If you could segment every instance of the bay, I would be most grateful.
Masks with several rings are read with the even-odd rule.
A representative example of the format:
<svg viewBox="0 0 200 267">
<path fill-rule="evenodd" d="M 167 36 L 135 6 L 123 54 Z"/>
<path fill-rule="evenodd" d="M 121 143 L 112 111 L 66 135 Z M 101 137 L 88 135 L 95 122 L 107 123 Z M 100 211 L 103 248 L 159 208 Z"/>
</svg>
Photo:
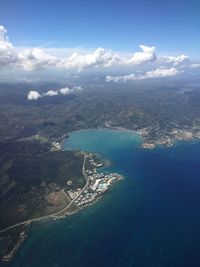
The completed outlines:
<svg viewBox="0 0 200 267">
<path fill-rule="evenodd" d="M 103 170 L 110 172 L 118 172 L 124 175 L 125 179 L 115 184 L 103 198 L 93 205 L 82 210 L 78 213 L 57 221 L 33 224 L 28 237 L 17 253 L 12 262 L 8 263 L 2 263 L 2 266 L 29 267 L 68 267 L 111 266 L 158 267 L 179 267 L 200 266 L 200 259 L 199 255 L 200 247 L 200 213 L 199 209 L 200 197 L 200 145 L 199 141 L 191 142 L 180 142 L 169 148 L 160 146 L 152 150 L 141 149 L 141 137 L 132 131 L 120 131 L 104 129 L 90 129 L 71 133 L 68 139 L 63 142 L 65 150 L 83 150 L 98 153 L 101 157 L 112 161 L 112 165 Z"/>
</svg>

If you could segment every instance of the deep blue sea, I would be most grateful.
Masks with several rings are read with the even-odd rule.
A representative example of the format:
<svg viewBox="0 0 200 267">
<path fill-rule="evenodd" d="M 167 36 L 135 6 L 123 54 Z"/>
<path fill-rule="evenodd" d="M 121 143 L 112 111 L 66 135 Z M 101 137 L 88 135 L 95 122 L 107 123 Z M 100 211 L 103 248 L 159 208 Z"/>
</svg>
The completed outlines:
<svg viewBox="0 0 200 267">
<path fill-rule="evenodd" d="M 200 267 L 200 142 L 180 142 L 172 147 L 159 147 L 153 150 L 145 150 L 140 147 L 141 140 L 138 135 L 129 131 L 118 131 L 103 129 L 97 130 L 87 130 L 71 133 L 69 138 L 63 142 L 65 149 L 79 149 L 98 153 L 104 158 L 112 161 L 112 165 L 104 171 L 115 171 L 124 175 L 125 179 L 115 184 L 103 198 L 95 204 L 82 210 L 78 213 L 58 221 L 33 224 L 28 237 L 19 250 L 11 263 L 0 263 L 0 266 L 19 267 L 128 267 Z"/>
</svg>

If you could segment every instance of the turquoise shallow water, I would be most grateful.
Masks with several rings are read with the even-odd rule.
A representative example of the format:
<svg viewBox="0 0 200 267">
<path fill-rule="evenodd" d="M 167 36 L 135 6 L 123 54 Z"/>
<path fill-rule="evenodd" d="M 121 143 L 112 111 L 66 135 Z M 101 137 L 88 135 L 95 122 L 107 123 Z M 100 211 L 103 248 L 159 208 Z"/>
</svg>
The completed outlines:
<svg viewBox="0 0 200 267">
<path fill-rule="evenodd" d="M 34 224 L 31 228 L 29 236 L 20 249 L 11 263 L 1 264 L 2 266 L 29 267 L 64 267 L 115 266 L 153 267 L 157 266 L 161 267 L 183 267 L 200 266 L 200 259 L 199 255 L 200 247 L 200 213 L 199 209 L 200 197 L 200 142 L 182 142 L 170 148 L 159 147 L 153 150 L 145 150 L 139 147 L 141 140 L 138 135 L 130 132 L 100 129 L 74 132 L 63 144 L 66 149 L 80 149 L 99 153 L 102 157 L 112 160 L 113 164 L 105 171 L 116 171 L 125 175 L 125 179 L 112 187 L 110 192 L 94 205 L 83 210 L 76 214 L 62 220 L 51 222 Z"/>
</svg>

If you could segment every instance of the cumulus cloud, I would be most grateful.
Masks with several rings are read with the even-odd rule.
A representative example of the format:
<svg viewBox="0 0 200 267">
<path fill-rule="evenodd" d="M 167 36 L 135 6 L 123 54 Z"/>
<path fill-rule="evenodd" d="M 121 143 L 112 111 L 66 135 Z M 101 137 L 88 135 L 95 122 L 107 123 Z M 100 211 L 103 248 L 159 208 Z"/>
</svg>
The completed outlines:
<svg viewBox="0 0 200 267">
<path fill-rule="evenodd" d="M 60 94 L 65 95 L 66 95 L 70 94 L 71 90 L 67 87 L 63 88 L 62 88 L 59 90 Z"/>
<path fill-rule="evenodd" d="M 19 50 L 12 45 L 7 36 L 7 31 L 5 27 L 1 25 L 0 26 L 0 67 L 10 67 L 10 66 L 27 70 L 34 70 L 47 69 L 52 67 L 56 67 L 60 60 L 46 53 L 41 49 L 38 48 L 28 49 Z"/>
<path fill-rule="evenodd" d="M 110 67 L 119 60 L 118 56 L 111 51 L 107 51 L 102 48 L 97 48 L 94 52 L 83 54 L 78 53 L 74 53 L 70 56 L 66 58 L 60 58 L 51 55 L 47 53 L 42 49 L 38 48 L 22 49 L 18 49 L 12 45 L 7 36 L 7 31 L 4 26 L 0 26 L 0 67 L 8 67 L 11 65 L 17 68 L 21 68 L 28 71 L 36 70 L 51 69 L 75 69 L 79 71 L 88 68 L 95 67 Z"/>
<path fill-rule="evenodd" d="M 126 67 L 138 66 L 144 67 L 145 64 L 152 63 L 147 65 L 148 67 L 154 65 L 169 69 L 173 67 L 181 68 L 185 68 L 186 64 L 184 65 L 189 59 L 186 55 L 175 56 L 164 56 L 159 58 L 156 54 L 154 46 L 140 45 L 141 51 L 133 53 L 133 55 L 128 57 L 120 56 L 112 51 L 100 47 L 92 51 L 78 50 L 78 53 L 74 52 L 66 57 L 63 57 L 63 51 L 60 57 L 50 54 L 51 49 L 46 50 L 39 48 L 17 48 L 11 43 L 7 35 L 7 31 L 4 26 L 0 26 L 0 68 L 8 68 L 12 67 L 18 70 L 22 69 L 28 71 L 46 70 L 48 69 L 71 70 L 80 71 L 91 68 L 107 68 L 117 66 L 121 68 Z M 138 76 L 131 75 L 131 79 L 138 79 Z M 67 91 L 63 94 L 67 94 L 71 92 Z M 127 79 L 126 75 L 124 79 Z M 63 48 L 62 51 L 66 49 Z"/>
<path fill-rule="evenodd" d="M 7 35 L 6 37 L 7 32 L 6 28 L 2 25 L 0 25 L 0 48 L 3 49 L 12 47 L 11 43 L 9 41 Z"/>
<path fill-rule="evenodd" d="M 48 91 L 44 94 L 42 95 L 49 96 L 53 96 L 58 95 L 58 91 L 56 90 L 57 91 L 51 90 Z"/>
<path fill-rule="evenodd" d="M 57 90 L 49 90 L 46 92 L 41 94 L 37 91 L 30 91 L 27 96 L 27 99 L 30 100 L 37 100 L 42 97 L 51 97 L 59 95 L 67 95 L 79 92 L 79 91 L 83 89 L 82 88 L 81 86 L 76 86 L 70 89 L 69 87 L 65 87 Z"/>
<path fill-rule="evenodd" d="M 82 90 L 82 87 L 80 86 L 76 86 L 71 89 L 67 87 L 66 87 L 59 89 L 59 93 L 63 95 L 68 95 L 69 94 L 76 93 Z"/>
<path fill-rule="evenodd" d="M 172 67 L 173 68 L 158 68 L 158 69 L 146 72 L 143 76 L 142 74 L 137 75 L 133 73 L 131 74 L 120 76 L 106 76 L 106 81 L 110 82 L 111 81 L 117 82 L 120 81 L 124 81 L 124 82 L 128 81 L 141 80 L 153 78 L 159 78 L 170 77 L 175 76 L 179 74 L 179 72 L 176 68 Z"/>
<path fill-rule="evenodd" d="M 143 64 L 149 62 L 153 62 L 155 61 L 157 57 L 155 53 L 155 47 L 151 47 L 143 45 L 138 46 L 141 48 L 142 52 L 137 52 L 133 54 L 132 58 L 127 60 L 125 63 L 130 65 L 134 65 Z"/>
<path fill-rule="evenodd" d="M 30 90 L 27 96 L 27 99 L 30 100 L 36 100 L 42 97 L 42 96 L 39 92 L 32 90 L 31 92 Z"/>
<path fill-rule="evenodd" d="M 14 65 L 16 63 L 17 59 L 17 55 L 14 49 L 7 36 L 7 31 L 5 27 L 1 25 L 0 26 L 0 67 L 9 66 Z"/>
<path fill-rule="evenodd" d="M 18 52 L 17 55 L 17 64 L 24 69 L 29 71 L 34 70 L 38 70 L 54 68 L 59 64 L 60 60 L 57 58 L 46 53 L 41 49 L 37 48 L 32 48 L 34 49 L 26 49 Z"/>
<path fill-rule="evenodd" d="M 189 61 L 189 57 L 185 55 L 181 55 L 176 57 L 172 56 L 164 56 L 160 59 L 168 63 L 170 63 L 174 65 L 172 66 L 176 66 Z"/>
<path fill-rule="evenodd" d="M 107 67 L 111 66 L 120 59 L 110 51 L 106 51 L 106 50 L 102 48 L 98 48 L 92 53 L 91 53 L 83 55 L 76 53 L 74 53 L 69 57 L 61 61 L 60 66 L 69 69 L 77 69 L 80 71 L 86 68 L 102 66 L 100 67 Z"/>
<path fill-rule="evenodd" d="M 144 77 L 145 78 L 159 78 L 166 77 L 177 76 L 175 75 L 179 74 L 179 71 L 175 68 L 173 67 L 168 69 L 166 68 L 159 68 L 155 70 L 151 71 L 148 71 Z"/>
</svg>

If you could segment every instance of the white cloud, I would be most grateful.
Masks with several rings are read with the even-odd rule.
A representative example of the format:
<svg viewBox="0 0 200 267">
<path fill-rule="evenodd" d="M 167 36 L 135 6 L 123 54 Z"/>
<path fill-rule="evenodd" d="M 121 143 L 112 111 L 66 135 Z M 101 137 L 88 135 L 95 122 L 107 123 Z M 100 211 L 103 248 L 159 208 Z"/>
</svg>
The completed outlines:
<svg viewBox="0 0 200 267">
<path fill-rule="evenodd" d="M 7 35 L 6 37 L 7 32 L 6 28 L 4 26 L 0 25 L 0 49 L 5 49 L 12 48 L 12 45 L 9 41 Z"/>
<path fill-rule="evenodd" d="M 28 71 L 36 70 L 51 69 L 74 69 L 80 71 L 87 68 L 95 67 L 110 67 L 119 60 L 117 55 L 116 55 L 111 51 L 107 51 L 102 48 L 97 48 L 94 52 L 84 53 L 78 53 L 74 52 L 72 55 L 65 58 L 61 57 L 61 58 L 56 57 L 49 54 L 43 49 L 37 48 L 28 48 L 18 49 L 11 44 L 8 39 L 7 35 L 7 31 L 4 26 L 0 26 L 0 67 L 8 67 L 11 65 L 17 68 L 21 68 Z"/>
<path fill-rule="evenodd" d="M 71 92 L 71 90 L 67 87 L 59 89 L 60 94 L 65 95 L 72 93 Z"/>
<path fill-rule="evenodd" d="M 58 91 L 56 90 L 57 91 L 51 90 L 48 91 L 43 95 L 48 96 L 53 96 L 58 95 Z"/>
<path fill-rule="evenodd" d="M 59 89 L 60 94 L 64 95 L 73 94 L 71 93 L 76 93 L 82 90 L 82 87 L 80 86 L 76 86 L 71 89 L 67 87 Z"/>
<path fill-rule="evenodd" d="M 178 65 L 189 61 L 189 60 L 188 56 L 184 55 L 181 55 L 176 57 L 172 56 L 164 56 L 160 59 L 162 60 L 168 63 L 170 63 L 174 65 L 172 66 L 176 66 Z"/>
<path fill-rule="evenodd" d="M 138 52 L 134 53 L 132 58 L 126 61 L 125 63 L 131 65 L 136 65 L 145 63 L 150 62 L 154 62 L 156 59 L 157 58 L 155 52 L 155 47 L 150 47 L 143 45 L 138 46 L 142 49 L 142 52 Z"/>
<path fill-rule="evenodd" d="M 175 75 L 179 74 L 179 71 L 175 68 L 173 67 L 168 69 L 166 68 L 159 68 L 155 70 L 151 71 L 148 71 L 144 77 L 145 78 L 159 78 L 166 77 L 177 76 Z"/>
<path fill-rule="evenodd" d="M 179 74 L 179 71 L 175 68 L 173 67 L 168 69 L 166 68 L 158 68 L 158 69 L 146 72 L 143 76 L 142 74 L 137 75 L 133 73 L 131 74 L 120 76 L 106 76 L 106 81 L 111 82 L 109 81 L 119 82 L 117 81 L 122 81 L 127 82 L 125 81 L 141 80 L 153 78 L 159 78 L 170 77 L 175 76 Z"/>
<path fill-rule="evenodd" d="M 40 98 L 41 97 L 43 96 L 38 92 L 33 90 L 31 91 L 29 91 L 27 98 L 29 100 L 36 100 Z"/>
<path fill-rule="evenodd" d="M 92 53 L 82 55 L 84 54 L 73 53 L 70 57 L 69 57 L 63 60 L 60 64 L 60 66 L 69 69 L 76 69 L 79 71 L 80 71 L 86 68 L 95 67 L 99 67 L 99 66 L 103 67 L 107 67 L 111 66 L 118 61 L 118 57 L 115 55 L 110 51 L 106 51 L 106 50 L 102 48 L 98 48 Z"/>
<path fill-rule="evenodd" d="M 9 41 L 8 37 L 7 36 L 7 31 L 4 26 L 0 25 L 0 67 L 9 66 L 14 65 L 17 60 L 17 56 L 12 45 Z"/>
<path fill-rule="evenodd" d="M 142 52 L 136 52 L 131 56 L 122 57 L 122 54 L 118 55 L 110 50 L 107 50 L 103 48 L 99 48 L 92 50 L 80 49 L 64 58 L 64 48 L 61 48 L 62 52 L 59 57 L 57 56 L 59 49 L 31 48 L 23 48 L 15 47 L 9 40 L 7 36 L 7 31 L 4 26 L 0 26 L 0 68 L 5 68 L 9 69 L 12 67 L 17 70 L 21 70 L 31 71 L 52 69 L 53 70 L 71 70 L 80 71 L 91 68 L 107 68 L 117 66 L 121 68 L 125 67 L 125 68 L 137 66 L 146 67 L 145 64 L 149 67 L 155 66 L 159 69 L 160 67 L 159 73 L 162 73 L 164 69 L 170 70 L 169 75 L 175 70 L 170 68 L 176 67 L 179 69 L 185 69 L 188 64 L 184 64 L 190 59 L 185 55 L 175 56 L 168 56 L 158 57 L 155 52 L 155 47 L 153 46 L 140 45 Z M 156 73 L 151 73 L 151 71 L 144 76 L 134 74 L 115 77 L 115 80 L 140 79 L 144 79 L 148 75 L 163 75 Z M 66 54 L 75 50 L 66 48 Z M 113 77 L 108 76 L 106 80 L 113 79 Z M 60 94 L 67 94 L 71 92 L 66 92 Z M 52 50 L 53 55 L 49 54 Z M 152 64 L 146 64 L 151 62 Z"/>
<path fill-rule="evenodd" d="M 10 66 L 27 70 L 34 70 L 47 69 L 52 67 L 56 67 L 60 60 L 46 53 L 41 49 L 36 48 L 19 50 L 12 45 L 7 36 L 7 31 L 4 26 L 0 25 L 0 67 L 10 67 Z"/>
<path fill-rule="evenodd" d="M 26 49 L 18 52 L 18 65 L 24 69 L 29 71 L 34 70 L 38 70 L 54 68 L 59 64 L 60 60 L 57 58 L 46 53 L 41 49 L 37 48 L 32 48 L 34 49 Z"/>
<path fill-rule="evenodd" d="M 71 89 L 67 87 L 62 88 L 57 90 L 49 90 L 45 93 L 41 94 L 37 91 L 30 91 L 27 96 L 27 99 L 30 100 L 36 100 L 42 97 L 46 97 L 48 96 L 50 97 L 60 95 L 68 95 L 74 93 L 78 93 L 81 89 L 82 91 L 82 87 L 80 86 L 76 86 L 72 88 Z"/>
</svg>

